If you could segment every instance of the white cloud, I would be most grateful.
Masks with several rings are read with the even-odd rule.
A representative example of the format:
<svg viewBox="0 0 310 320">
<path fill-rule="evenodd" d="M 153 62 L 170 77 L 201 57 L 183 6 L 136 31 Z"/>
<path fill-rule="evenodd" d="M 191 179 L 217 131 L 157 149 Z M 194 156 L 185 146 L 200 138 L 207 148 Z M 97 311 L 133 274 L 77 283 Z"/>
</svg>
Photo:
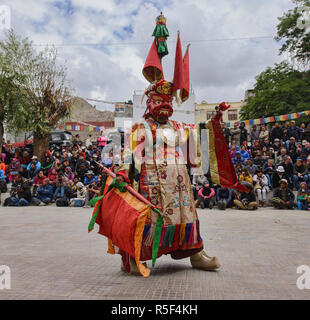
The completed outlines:
<svg viewBox="0 0 310 320">
<path fill-rule="evenodd" d="M 67 61 L 69 76 L 73 81 L 78 96 L 96 98 L 100 97 L 110 100 L 126 100 L 131 99 L 133 91 L 143 89 L 148 85 L 141 72 L 148 51 L 153 40 L 152 35 L 157 14 L 162 10 L 168 19 L 167 24 L 170 34 L 168 45 L 170 54 L 164 58 L 163 63 L 167 80 L 171 80 L 173 75 L 175 44 L 177 30 L 181 30 L 181 38 L 185 50 L 185 41 L 191 41 L 190 54 L 191 82 L 196 94 L 197 102 L 202 100 L 213 101 L 229 101 L 243 99 L 244 91 L 254 84 L 254 76 L 281 59 L 278 55 L 279 46 L 273 39 L 242 40 L 237 41 L 194 41 L 210 39 L 226 39 L 255 36 L 272 36 L 276 34 L 277 17 L 292 7 L 291 0 L 257 0 L 253 1 L 239 0 L 223 0 L 147 1 L 137 0 L 125 1 L 121 0 L 89 1 L 79 0 L 63 1 L 41 0 L 18 0 L 10 1 L 0 0 L 0 4 L 6 4 L 11 7 L 13 28 L 18 32 L 33 39 L 36 44 L 64 44 L 58 50 L 61 61 Z M 91 44 L 100 43 L 105 45 L 100 47 L 72 44 Z"/>
</svg>

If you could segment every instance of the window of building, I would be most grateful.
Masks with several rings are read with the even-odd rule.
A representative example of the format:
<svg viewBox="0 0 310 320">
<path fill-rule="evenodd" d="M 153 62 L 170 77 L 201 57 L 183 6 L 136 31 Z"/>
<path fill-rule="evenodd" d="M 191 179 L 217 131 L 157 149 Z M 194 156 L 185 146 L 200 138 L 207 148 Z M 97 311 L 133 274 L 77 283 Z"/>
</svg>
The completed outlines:
<svg viewBox="0 0 310 320">
<path fill-rule="evenodd" d="M 207 111 L 206 116 L 207 116 L 207 120 L 211 119 L 214 114 L 215 116 L 216 112 L 214 111 Z"/>
<path fill-rule="evenodd" d="M 228 121 L 234 121 L 238 120 L 238 111 L 236 110 L 228 110 Z"/>
</svg>

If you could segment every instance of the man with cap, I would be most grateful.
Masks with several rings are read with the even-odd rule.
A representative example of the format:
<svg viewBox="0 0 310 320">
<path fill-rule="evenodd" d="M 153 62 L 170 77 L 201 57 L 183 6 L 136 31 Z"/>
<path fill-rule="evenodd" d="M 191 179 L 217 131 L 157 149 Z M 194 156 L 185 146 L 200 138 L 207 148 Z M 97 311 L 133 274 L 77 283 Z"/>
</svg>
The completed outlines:
<svg viewBox="0 0 310 320">
<path fill-rule="evenodd" d="M 275 138 L 277 139 L 274 139 L 272 147 L 274 150 L 274 152 L 278 152 L 280 150 L 281 146 L 281 142 L 279 138 Z"/>
<path fill-rule="evenodd" d="M 31 166 L 31 164 L 35 164 L 37 172 L 38 171 L 41 169 L 41 164 L 38 160 L 38 157 L 34 155 L 31 159 L 31 161 L 28 165 L 27 167 L 27 171 L 29 171 Z"/>
<path fill-rule="evenodd" d="M 270 198 L 270 202 L 275 208 L 282 209 L 293 209 L 294 205 L 295 196 L 292 191 L 288 188 L 288 181 L 285 179 L 281 179 L 280 182 L 280 188 L 277 188 L 274 192 L 273 198 L 271 200 Z"/>
<path fill-rule="evenodd" d="M 98 183 L 98 180 L 96 176 L 95 176 L 93 171 L 91 170 L 89 170 L 89 172 L 88 170 L 84 179 L 84 181 L 83 181 L 85 186 L 91 185 L 94 181 L 97 183 Z"/>
<path fill-rule="evenodd" d="M 275 188 L 279 188 L 280 186 L 280 180 L 283 179 L 287 179 L 285 180 L 289 181 L 289 178 L 285 172 L 285 170 L 283 166 L 278 166 L 275 172 L 272 177 L 272 187 Z"/>
</svg>

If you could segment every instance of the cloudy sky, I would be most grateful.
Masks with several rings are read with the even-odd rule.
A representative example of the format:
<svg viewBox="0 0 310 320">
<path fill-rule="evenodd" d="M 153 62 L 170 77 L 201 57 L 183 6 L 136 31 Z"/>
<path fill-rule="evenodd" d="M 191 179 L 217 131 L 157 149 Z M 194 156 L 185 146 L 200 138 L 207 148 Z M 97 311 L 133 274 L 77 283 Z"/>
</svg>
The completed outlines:
<svg viewBox="0 0 310 320">
<path fill-rule="evenodd" d="M 60 1 L 44 0 L 0 0 L 0 5 L 8 5 L 11 9 L 11 25 L 17 32 L 32 39 L 40 50 L 41 45 L 52 44 L 57 46 L 61 63 L 66 63 L 77 95 L 86 98 L 120 101 L 132 99 L 133 90 L 144 90 L 148 84 L 141 72 L 149 48 L 153 40 L 151 36 L 155 25 L 155 19 L 161 10 L 167 18 L 167 26 L 170 33 L 168 44 L 170 54 L 164 58 L 163 64 L 166 80 L 172 80 L 177 30 L 180 30 L 184 53 L 187 43 L 191 42 L 190 53 L 191 84 L 199 104 L 203 99 L 209 102 L 228 101 L 238 101 L 243 99 L 245 90 L 253 86 L 255 75 L 284 58 L 278 56 L 279 44 L 272 40 L 276 33 L 277 18 L 293 6 L 291 0 L 155 0 L 148 1 L 138 0 L 64 0 Z"/>
</svg>

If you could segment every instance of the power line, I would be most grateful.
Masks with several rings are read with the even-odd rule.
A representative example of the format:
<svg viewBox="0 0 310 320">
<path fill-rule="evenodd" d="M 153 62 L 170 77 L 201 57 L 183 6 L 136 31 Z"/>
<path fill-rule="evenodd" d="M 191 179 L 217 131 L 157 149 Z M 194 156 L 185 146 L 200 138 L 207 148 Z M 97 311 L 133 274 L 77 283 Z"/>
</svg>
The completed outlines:
<svg viewBox="0 0 310 320">
<path fill-rule="evenodd" d="M 123 42 L 115 43 L 111 42 L 113 43 L 83 43 L 51 44 L 34 44 L 34 46 L 47 46 L 64 47 L 68 47 L 87 46 L 94 46 L 92 47 L 101 46 L 118 46 L 143 45 L 150 44 L 150 42 Z M 229 38 L 207 39 L 188 40 L 184 40 L 181 42 L 186 43 L 193 43 L 210 42 L 231 41 L 253 40 L 258 39 L 274 39 L 274 37 L 272 36 L 252 36 L 254 37 L 249 37 Z M 169 40 L 168 43 L 173 43 L 177 40 Z"/>
</svg>

